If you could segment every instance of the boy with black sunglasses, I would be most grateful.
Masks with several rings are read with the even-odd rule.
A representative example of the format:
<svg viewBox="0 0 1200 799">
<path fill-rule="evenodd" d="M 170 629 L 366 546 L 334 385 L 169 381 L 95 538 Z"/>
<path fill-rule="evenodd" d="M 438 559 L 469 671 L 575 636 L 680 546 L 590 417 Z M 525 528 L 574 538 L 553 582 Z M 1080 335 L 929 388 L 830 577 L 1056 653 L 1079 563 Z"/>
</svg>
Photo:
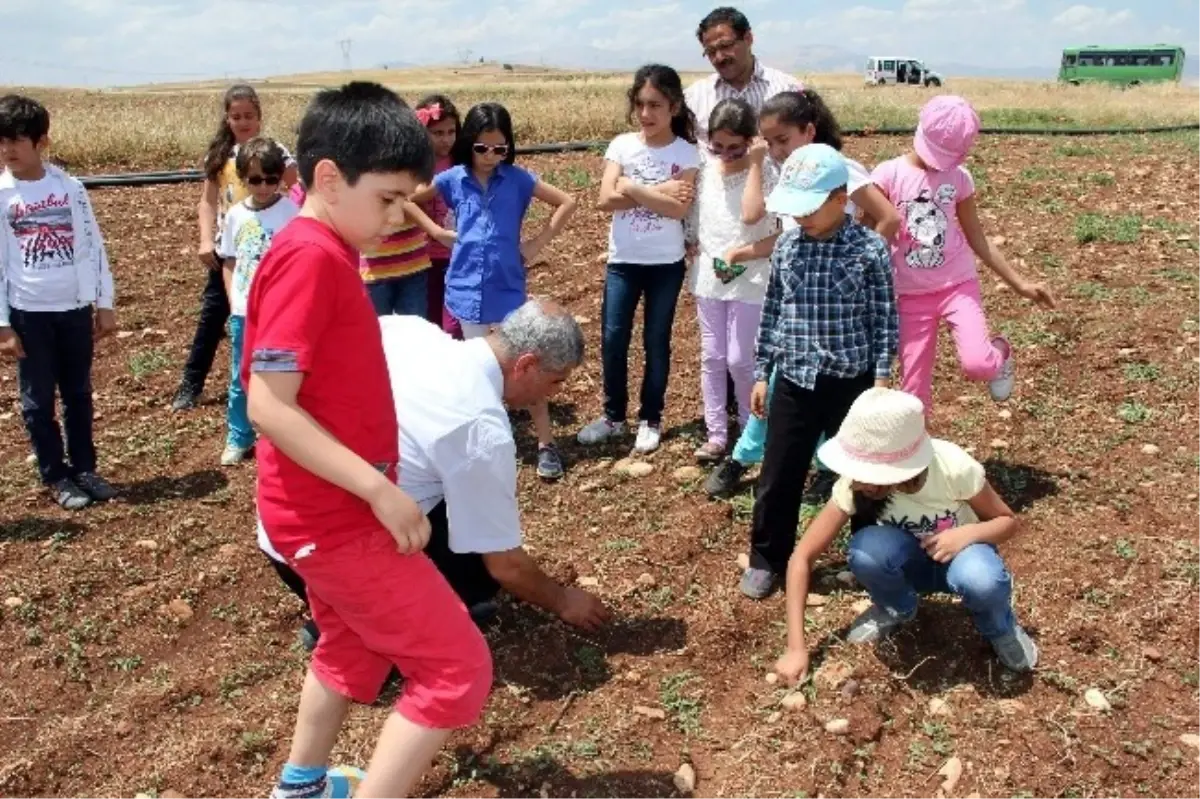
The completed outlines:
<svg viewBox="0 0 1200 799">
<path fill-rule="evenodd" d="M 241 146 L 235 158 L 237 177 L 247 186 L 248 196 L 228 210 L 217 252 L 223 263 L 223 275 L 231 312 L 228 325 L 231 344 L 231 374 L 227 408 L 227 437 L 220 464 L 230 466 L 241 462 L 252 450 L 256 437 L 249 420 L 246 394 L 239 376 L 249 290 L 253 276 L 274 235 L 297 215 L 299 208 L 293 200 L 278 191 L 288 160 L 287 152 L 275 141 L 266 137 L 255 137 Z"/>
</svg>

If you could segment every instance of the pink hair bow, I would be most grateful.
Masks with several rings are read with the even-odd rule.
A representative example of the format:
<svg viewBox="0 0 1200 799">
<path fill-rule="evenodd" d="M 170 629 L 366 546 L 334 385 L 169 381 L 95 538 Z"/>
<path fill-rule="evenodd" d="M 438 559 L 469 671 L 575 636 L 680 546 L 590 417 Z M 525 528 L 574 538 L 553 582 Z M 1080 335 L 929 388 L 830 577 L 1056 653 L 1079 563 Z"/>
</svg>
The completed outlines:
<svg viewBox="0 0 1200 799">
<path fill-rule="evenodd" d="M 428 107 L 417 109 L 415 113 L 420 122 L 426 126 L 441 119 L 443 111 L 441 105 L 436 103 Z"/>
</svg>

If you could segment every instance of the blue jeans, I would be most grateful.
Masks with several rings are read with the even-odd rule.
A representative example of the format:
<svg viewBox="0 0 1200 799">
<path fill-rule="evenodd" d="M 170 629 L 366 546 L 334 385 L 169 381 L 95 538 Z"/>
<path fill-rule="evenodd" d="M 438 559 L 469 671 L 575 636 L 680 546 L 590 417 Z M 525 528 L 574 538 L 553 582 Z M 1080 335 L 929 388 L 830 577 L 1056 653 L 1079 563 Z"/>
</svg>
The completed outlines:
<svg viewBox="0 0 1200 799">
<path fill-rule="evenodd" d="M 978 630 L 985 638 L 992 640 L 1011 632 L 1017 623 L 1011 608 L 1011 576 L 995 547 L 989 544 L 975 543 L 963 549 L 947 564 L 939 564 L 926 554 L 915 536 L 894 526 L 874 525 L 859 530 L 850 540 L 849 563 L 854 576 L 868 591 L 874 603 L 901 616 L 909 616 L 916 612 L 919 594 L 952 593 L 960 597 L 964 606 L 970 611 Z"/>
<path fill-rule="evenodd" d="M 625 422 L 628 409 L 628 359 L 635 315 L 639 300 L 644 297 L 643 343 L 645 352 L 645 365 L 640 395 L 639 419 L 656 425 L 661 423 L 670 368 L 671 334 L 678 298 L 686 271 L 684 261 L 669 264 L 653 265 L 609 263 L 607 268 L 602 309 L 602 355 L 605 417 L 612 422 Z"/>
<path fill-rule="evenodd" d="M 25 355 L 16 362 L 23 419 L 37 459 L 40 478 L 46 486 L 83 472 L 93 472 L 96 468 L 96 454 L 93 436 L 93 406 L 91 376 L 93 356 L 93 309 L 89 306 L 69 311 L 26 311 L 15 308 L 10 310 L 10 325 L 21 341 Z M 64 452 L 63 433 L 56 414 L 56 391 L 62 402 L 66 444 Z"/>
<path fill-rule="evenodd" d="M 732 454 L 732 459 L 743 466 L 748 467 L 762 462 L 765 451 L 767 431 L 767 420 L 751 414 L 744 429 L 740 433 Z M 773 369 L 768 381 L 767 402 L 768 408 L 775 389 L 775 373 Z M 813 462 L 818 470 L 829 471 L 818 456 L 814 455 Z M 816 443 L 818 447 L 826 441 L 826 437 L 823 432 Z"/>
<path fill-rule="evenodd" d="M 256 435 L 248 416 L 247 394 L 240 378 L 245 324 L 245 316 L 231 315 L 228 322 L 231 345 L 231 373 L 227 407 L 227 444 L 241 448 L 248 448 L 256 442 Z"/>
<path fill-rule="evenodd" d="M 428 269 L 420 272 L 402 277 L 370 282 L 365 285 L 377 315 L 381 316 L 393 314 L 400 315 L 412 315 L 426 317 L 428 310 Z"/>
</svg>

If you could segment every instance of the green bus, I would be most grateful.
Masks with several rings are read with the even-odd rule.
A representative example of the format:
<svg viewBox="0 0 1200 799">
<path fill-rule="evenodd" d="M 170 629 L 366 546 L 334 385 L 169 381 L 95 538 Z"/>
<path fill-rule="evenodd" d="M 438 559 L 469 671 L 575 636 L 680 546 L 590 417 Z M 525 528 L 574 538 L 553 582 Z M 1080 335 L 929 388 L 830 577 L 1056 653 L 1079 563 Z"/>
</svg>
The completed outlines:
<svg viewBox="0 0 1200 799">
<path fill-rule="evenodd" d="M 1127 86 L 1153 82 L 1179 81 L 1183 70 L 1185 55 L 1183 48 L 1175 45 L 1157 44 L 1148 46 L 1118 47 L 1089 46 L 1064 49 L 1058 80 L 1073 85 L 1090 82 L 1102 82 Z"/>
</svg>

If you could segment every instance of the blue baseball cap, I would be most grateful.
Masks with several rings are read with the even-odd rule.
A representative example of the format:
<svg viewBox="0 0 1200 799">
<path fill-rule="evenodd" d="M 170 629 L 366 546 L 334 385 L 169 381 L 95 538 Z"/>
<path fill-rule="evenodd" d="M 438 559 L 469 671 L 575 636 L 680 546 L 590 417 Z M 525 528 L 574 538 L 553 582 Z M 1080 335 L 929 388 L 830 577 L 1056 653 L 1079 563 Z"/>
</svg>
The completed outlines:
<svg viewBox="0 0 1200 799">
<path fill-rule="evenodd" d="M 849 175 L 845 160 L 840 152 L 825 144 L 810 144 L 799 148 L 790 155 L 783 166 L 778 183 L 767 199 L 766 210 L 777 215 L 795 217 L 805 217 L 817 211 L 833 191 L 848 184 Z"/>
</svg>

